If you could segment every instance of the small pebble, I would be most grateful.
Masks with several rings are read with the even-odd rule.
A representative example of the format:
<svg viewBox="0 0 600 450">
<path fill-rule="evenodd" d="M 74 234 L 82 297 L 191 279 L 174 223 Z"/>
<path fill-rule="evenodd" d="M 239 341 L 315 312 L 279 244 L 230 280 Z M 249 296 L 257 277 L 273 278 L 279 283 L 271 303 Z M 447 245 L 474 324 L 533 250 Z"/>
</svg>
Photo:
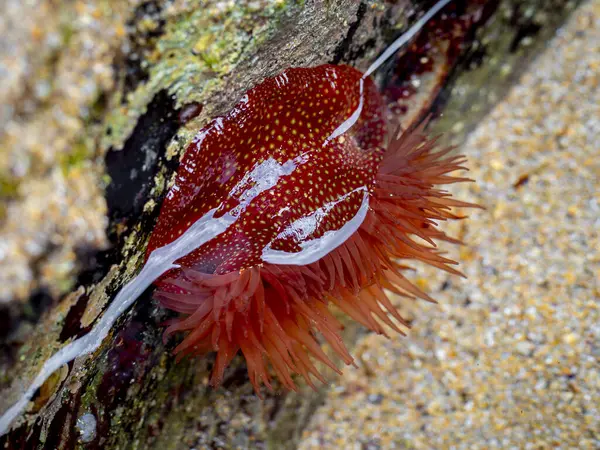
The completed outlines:
<svg viewBox="0 0 600 450">
<path fill-rule="evenodd" d="M 94 415 L 90 413 L 86 413 L 78 418 L 77 421 L 76 426 L 80 436 L 80 440 L 84 443 L 88 443 L 94 440 L 96 436 L 96 429 L 97 423 L 96 419 Z"/>
</svg>

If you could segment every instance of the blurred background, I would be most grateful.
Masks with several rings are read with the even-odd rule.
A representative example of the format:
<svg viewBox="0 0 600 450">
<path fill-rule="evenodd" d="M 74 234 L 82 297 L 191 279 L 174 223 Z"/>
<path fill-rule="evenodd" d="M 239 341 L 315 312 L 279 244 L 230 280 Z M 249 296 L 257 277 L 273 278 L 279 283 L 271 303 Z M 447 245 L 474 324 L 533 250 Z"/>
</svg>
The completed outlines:
<svg viewBox="0 0 600 450">
<path fill-rule="evenodd" d="M 175 364 L 169 354 L 174 344 L 162 344 L 160 323 L 168 316 L 145 294 L 120 322 L 94 358 L 65 365 L 36 395 L 25 416 L 0 441 L 4 448 L 295 448 L 303 449 L 600 448 L 600 151 L 600 1 L 453 1 L 375 76 L 394 121 L 409 126 L 432 112 L 435 118 L 430 129 L 467 156 L 472 184 L 451 186 L 456 198 L 485 206 L 467 220 L 442 226 L 466 245 L 447 249 L 468 278 L 460 279 L 420 265 L 410 278 L 440 303 L 394 301 L 411 320 L 409 337 L 386 339 L 348 323 L 345 337 L 358 363 L 317 391 L 269 394 L 260 402 L 248 384 L 243 359 L 236 359 L 222 388 L 216 391 L 206 387 L 212 359 Z M 0 7 L 0 365 L 1 413 L 17 399 L 24 384 L 56 349 L 89 331 L 116 292 L 141 266 L 144 249 L 168 183 L 188 142 L 209 119 L 230 109 L 250 86 L 288 67 L 346 63 L 364 70 L 388 44 L 434 2 L 412 1 L 336 1 L 64 0 L 2 0 Z"/>
</svg>

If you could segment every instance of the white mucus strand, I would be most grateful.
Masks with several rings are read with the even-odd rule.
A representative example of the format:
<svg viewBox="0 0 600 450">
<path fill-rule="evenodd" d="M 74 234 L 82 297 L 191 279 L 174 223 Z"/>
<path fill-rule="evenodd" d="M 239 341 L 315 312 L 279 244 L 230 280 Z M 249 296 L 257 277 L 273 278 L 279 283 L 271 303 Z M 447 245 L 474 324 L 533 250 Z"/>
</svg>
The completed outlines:
<svg viewBox="0 0 600 450">
<path fill-rule="evenodd" d="M 357 107 L 353 112 L 350 117 L 343 122 L 333 131 L 329 137 L 325 140 L 324 145 L 334 139 L 343 134 L 351 128 L 358 120 L 362 112 L 364 100 L 363 90 L 364 88 L 364 81 L 362 77 L 359 81 L 359 103 Z"/>
<path fill-rule="evenodd" d="M 386 49 L 371 65 L 363 75 L 363 79 L 369 76 L 404 45 L 412 39 L 423 27 L 429 20 L 452 0 L 439 0 L 433 7 L 424 14 L 421 18 Z"/>
<path fill-rule="evenodd" d="M 431 18 L 452 0 L 440 0 L 411 27 L 391 44 L 371 65 L 363 75 L 359 82 L 359 105 L 347 119 L 335 129 L 329 137 L 325 140 L 324 145 L 349 130 L 358 120 L 362 111 L 364 100 L 364 80 L 382 65 L 388 59 L 415 36 Z"/>
<path fill-rule="evenodd" d="M 295 253 L 272 249 L 270 243 L 263 250 L 261 259 L 265 262 L 273 264 L 306 265 L 317 261 L 341 245 L 356 232 L 363 222 L 369 209 L 369 192 L 366 186 L 362 186 L 341 196 L 336 200 L 328 203 L 310 214 L 295 221 L 274 239 L 290 237 L 295 238 L 302 250 Z M 348 221 L 339 229 L 327 231 L 319 238 L 306 240 L 316 230 L 323 219 L 337 204 L 348 198 L 351 194 L 363 191 L 363 198 L 360 208 L 353 218 Z"/>
</svg>

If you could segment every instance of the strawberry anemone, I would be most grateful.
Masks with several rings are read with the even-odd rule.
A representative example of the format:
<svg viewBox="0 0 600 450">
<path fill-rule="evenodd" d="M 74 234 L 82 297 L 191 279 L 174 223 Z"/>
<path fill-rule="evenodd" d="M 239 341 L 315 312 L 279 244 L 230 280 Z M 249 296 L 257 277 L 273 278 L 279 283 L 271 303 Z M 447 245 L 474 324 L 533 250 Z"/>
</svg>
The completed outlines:
<svg viewBox="0 0 600 450">
<path fill-rule="evenodd" d="M 215 119 L 201 131 L 185 153 L 175 181 L 166 198 L 147 253 L 178 238 L 193 222 L 208 215 L 227 224 L 222 231 L 178 261 L 179 266 L 158 279 L 155 296 L 163 306 L 182 314 L 167 327 L 165 337 L 181 331 L 186 335 L 174 351 L 179 357 L 216 352 L 211 384 L 218 387 L 232 358 L 241 351 L 246 360 L 250 380 L 258 393 L 261 383 L 272 389 L 271 374 L 275 375 L 287 389 L 297 389 L 293 376 L 298 373 L 314 388 L 313 378 L 325 381 L 315 364 L 315 359 L 340 372 L 320 346 L 323 338 L 346 364 L 354 362 L 341 337 L 342 325 L 330 311 L 330 303 L 369 329 L 385 335 L 384 323 L 399 334 L 407 323 L 388 298 L 387 292 L 410 298 L 432 299 L 404 277 L 406 260 L 418 260 L 454 274 L 460 274 L 437 247 L 438 240 L 459 243 L 437 228 L 437 222 L 459 218 L 451 208 L 475 206 L 453 199 L 438 186 L 465 180 L 448 174 L 463 169 L 464 157 L 452 154 L 450 148 L 436 149 L 436 143 L 423 135 L 424 125 L 388 136 L 383 102 L 372 81 L 348 66 L 325 66 L 289 69 L 251 89 L 228 115 Z"/>
</svg>

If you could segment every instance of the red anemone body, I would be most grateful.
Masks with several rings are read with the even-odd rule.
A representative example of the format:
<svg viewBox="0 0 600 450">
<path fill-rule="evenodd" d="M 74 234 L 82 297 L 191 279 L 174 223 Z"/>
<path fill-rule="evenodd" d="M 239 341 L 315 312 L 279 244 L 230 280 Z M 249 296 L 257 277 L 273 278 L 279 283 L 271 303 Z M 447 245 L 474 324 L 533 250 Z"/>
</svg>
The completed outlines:
<svg viewBox="0 0 600 450">
<path fill-rule="evenodd" d="M 462 157 L 448 156 L 449 148 L 435 152 L 433 143 L 421 135 L 422 128 L 395 137 L 387 134 L 384 103 L 372 81 L 348 66 L 325 65 L 312 68 L 292 68 L 252 88 L 228 115 L 215 119 L 200 132 L 185 153 L 173 187 L 168 192 L 148 248 L 148 253 L 179 238 L 191 224 L 202 217 L 227 218 L 228 227 L 178 261 L 179 266 L 158 281 L 156 296 L 164 306 L 183 314 L 165 332 L 186 331 L 185 338 L 175 351 L 180 355 L 214 352 L 218 353 L 211 383 L 218 385 L 229 362 L 240 349 L 246 359 L 251 380 L 257 390 L 261 383 L 270 387 L 268 364 L 286 387 L 295 389 L 292 374 L 301 374 L 312 386 L 311 375 L 322 380 L 311 356 L 338 370 L 321 349 L 317 336 L 321 334 L 347 365 L 353 361 L 340 338 L 341 325 L 329 311 L 330 302 L 370 329 L 382 333 L 381 321 L 401 332 L 388 313 L 401 323 L 405 322 L 387 298 L 384 288 L 403 296 L 431 299 L 403 277 L 400 259 L 418 259 L 457 274 L 435 248 L 435 240 L 452 240 L 435 227 L 436 221 L 455 218 L 449 208 L 468 205 L 448 198 L 436 185 L 462 180 L 446 174 L 461 167 Z"/>
</svg>

